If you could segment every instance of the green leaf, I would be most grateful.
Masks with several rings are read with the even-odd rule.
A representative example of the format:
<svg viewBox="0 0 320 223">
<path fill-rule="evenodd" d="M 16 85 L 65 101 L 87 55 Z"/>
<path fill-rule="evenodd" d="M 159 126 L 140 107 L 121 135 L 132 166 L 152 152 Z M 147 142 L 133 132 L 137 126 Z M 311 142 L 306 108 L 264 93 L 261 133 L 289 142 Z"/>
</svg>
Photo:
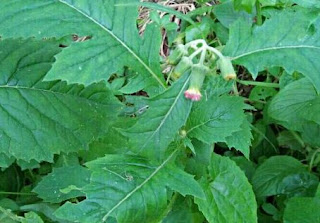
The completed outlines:
<svg viewBox="0 0 320 223">
<path fill-rule="evenodd" d="M 294 158 L 287 156 L 273 156 L 267 160 L 260 166 L 257 169 L 252 179 L 252 184 L 254 188 L 255 192 L 258 197 L 265 196 L 270 196 L 280 194 L 302 194 L 306 193 L 310 195 L 309 193 L 313 194 L 318 184 L 318 179 L 313 175 L 309 173 L 304 165 Z M 311 189 L 311 192 L 307 191 Z"/>
<path fill-rule="evenodd" d="M 195 203 L 198 204 L 199 208 L 205 216 L 210 223 L 220 222 L 219 223 L 241 222 L 246 223 L 253 223 L 257 222 L 257 206 L 252 188 L 244 174 L 236 164 L 227 157 L 222 157 L 214 153 L 209 168 L 210 179 L 202 179 L 201 184 L 206 194 L 206 201 L 195 197 Z"/>
<path fill-rule="evenodd" d="M 244 10 L 248 12 L 249 13 L 251 13 L 253 8 L 254 8 L 256 1 L 257 0 L 233 0 L 234 4 L 234 8 L 237 10 Z"/>
<path fill-rule="evenodd" d="M 252 23 L 254 18 L 254 13 L 250 14 L 244 11 L 237 11 L 234 9 L 234 5 L 232 0 L 228 0 L 219 4 L 214 7 L 213 12 L 221 23 L 223 25 L 228 28 L 236 21 L 240 18 L 244 19 L 245 20 L 250 23 Z"/>
<path fill-rule="evenodd" d="M 274 97 L 268 109 L 269 115 L 283 125 L 290 129 L 298 131 L 302 131 L 307 121 L 318 123 L 320 126 L 320 118 L 318 110 L 320 109 L 320 96 L 318 95 L 316 90 L 308 79 L 304 78 L 289 84 Z"/>
<path fill-rule="evenodd" d="M 55 41 L 38 41 L 33 39 L 19 40 L 7 39 L 0 42 L 0 120 L 1 124 L 0 129 L 0 153 L 6 154 L 7 157 L 11 157 L 28 162 L 32 161 L 52 161 L 54 154 L 58 154 L 61 150 L 66 153 L 83 149 L 87 149 L 89 143 L 104 134 L 116 117 L 121 108 L 121 104 L 115 99 L 110 90 L 106 88 L 104 83 L 100 83 L 91 85 L 86 88 L 80 85 L 67 85 L 66 83 L 58 81 L 52 82 L 42 82 L 43 77 L 50 68 L 54 60 L 53 56 L 60 51 L 59 44 Z"/>
<path fill-rule="evenodd" d="M 218 142 L 226 142 L 230 147 L 234 147 L 244 153 L 248 158 L 251 135 L 249 124 L 246 119 L 243 109 L 245 105 L 242 98 L 224 95 L 220 97 L 211 97 L 206 100 L 203 100 L 198 103 L 194 104 L 186 126 L 188 136 L 192 138 L 196 138 L 206 143 L 210 144 Z M 235 134 L 244 138 L 240 139 L 235 138 Z"/>
<path fill-rule="evenodd" d="M 235 148 L 243 153 L 246 158 L 249 159 L 250 151 L 251 141 L 253 138 L 251 131 L 251 125 L 246 118 L 243 121 L 243 122 L 240 127 L 241 129 L 231 134 L 233 135 L 226 137 L 226 143 L 229 148 Z"/>
<path fill-rule="evenodd" d="M 157 164 L 150 162 L 143 158 L 137 156 L 121 155 L 108 155 L 102 158 L 87 163 L 87 165 L 92 172 L 90 184 L 84 188 L 87 199 L 77 204 L 72 204 L 68 202 L 61 207 L 55 214 L 60 218 L 72 221 L 77 220 L 84 223 L 114 222 L 115 220 L 119 223 L 124 223 L 129 222 L 133 223 L 148 222 L 159 222 L 166 208 L 167 202 L 167 187 L 185 195 L 190 195 L 203 197 L 203 193 L 201 188 L 195 180 L 191 176 L 169 163 L 178 150 L 174 150 L 162 163 Z"/>
<path fill-rule="evenodd" d="M 25 214 L 25 218 L 21 219 L 21 223 L 43 223 L 43 220 L 34 212 L 29 212 Z"/>
<path fill-rule="evenodd" d="M 116 4 L 138 2 L 138 0 L 104 0 L 97 2 L 93 2 L 89 0 L 76 1 L 68 0 L 50 0 L 46 1 L 38 0 L 3 0 L 0 4 L 3 13 L 0 16 L 0 34 L 2 38 L 19 37 L 28 37 L 35 36 L 36 38 L 51 37 L 62 37 L 67 35 L 76 34 L 80 36 L 91 36 L 90 40 L 80 43 L 73 43 L 61 53 L 57 56 L 57 60 L 52 69 L 46 77 L 46 80 L 53 80 L 60 79 L 65 80 L 69 83 L 79 83 L 87 85 L 109 78 L 111 74 L 121 72 L 125 65 L 135 70 L 145 78 L 145 87 L 152 87 L 151 93 L 157 92 L 165 87 L 159 64 L 159 53 L 161 38 L 159 28 L 152 25 L 147 30 L 143 39 L 139 35 L 136 25 L 136 19 L 138 15 L 137 7 L 117 7 Z"/>
<path fill-rule="evenodd" d="M 284 223 L 313 223 L 320 222 L 320 199 L 318 198 L 296 197 L 295 198 L 291 198 L 286 205 L 286 207 L 284 213 Z"/>
<path fill-rule="evenodd" d="M 294 3 L 303 7 L 309 8 L 313 9 L 311 8 L 320 8 L 320 2 L 317 0 L 290 0 Z"/>
<path fill-rule="evenodd" d="M 84 193 L 80 191 L 85 185 L 89 184 L 90 172 L 88 169 L 80 166 L 68 166 L 64 167 L 58 168 L 53 169 L 53 172 L 43 178 L 33 190 L 33 192 L 37 193 L 40 198 L 46 202 L 53 203 L 59 203 L 68 199 L 77 197 L 84 196 Z"/>
<path fill-rule="evenodd" d="M 287 72 L 291 73 L 297 71 L 302 73 L 309 78 L 320 92 L 320 66 L 317 59 L 320 54 L 320 23 L 316 23 L 312 24 L 316 17 L 316 14 L 309 11 L 297 10 L 298 11 L 289 10 L 276 13 L 273 17 L 266 21 L 262 26 L 252 28 L 251 25 L 241 20 L 233 24 L 230 30 L 230 38 L 223 52 L 225 55 L 230 56 L 235 63 L 245 66 L 250 72 L 255 79 L 260 71 L 268 67 L 280 66 L 285 68 Z"/>
<path fill-rule="evenodd" d="M 204 217 L 198 210 L 196 205 L 192 202 L 190 198 L 188 198 L 178 197 L 174 203 L 174 204 L 169 214 L 163 219 L 162 223 L 201 223 L 205 222 L 205 218 Z"/>
<path fill-rule="evenodd" d="M 41 216 L 45 216 L 48 219 L 52 220 L 52 222 L 65 223 L 71 223 L 68 221 L 66 221 L 56 218 L 53 213 L 59 206 L 59 204 L 40 203 L 32 203 L 34 204 L 29 204 L 21 206 L 20 207 L 20 211 L 27 212 L 25 211 L 30 211 L 35 212 L 40 214 L 41 212 Z"/>
<path fill-rule="evenodd" d="M 147 101 L 149 108 L 144 114 L 139 117 L 136 123 L 128 129 L 122 131 L 129 138 L 129 142 L 132 146 L 134 152 L 140 153 L 152 157 L 162 157 L 167 147 L 178 133 L 179 129 L 184 125 L 191 109 L 192 102 L 184 97 L 184 92 L 188 86 L 189 82 L 189 75 L 186 74 L 176 82 L 176 83 L 163 93 L 152 98 Z"/>
<path fill-rule="evenodd" d="M 15 160 L 16 159 L 12 156 L 8 157 L 6 154 L 2 153 L 0 153 L 0 167 L 5 168 L 9 167 Z"/>
<path fill-rule="evenodd" d="M 298 133 L 294 133 L 290 131 L 283 131 L 281 132 L 280 132 L 277 138 L 277 140 L 279 144 L 279 146 L 284 147 L 290 148 L 292 150 L 302 151 L 303 150 L 303 146 L 296 136 L 294 135 Z"/>
</svg>

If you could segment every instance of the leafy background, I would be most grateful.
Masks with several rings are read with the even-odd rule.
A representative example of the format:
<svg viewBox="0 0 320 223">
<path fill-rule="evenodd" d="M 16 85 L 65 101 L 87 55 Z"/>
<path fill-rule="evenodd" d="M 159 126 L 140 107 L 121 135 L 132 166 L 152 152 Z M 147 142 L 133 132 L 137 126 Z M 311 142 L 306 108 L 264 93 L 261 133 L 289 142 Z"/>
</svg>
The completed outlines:
<svg viewBox="0 0 320 223">
<path fill-rule="evenodd" d="M 162 222 L 167 223 L 242 222 L 320 223 L 320 193 L 319 180 L 320 148 L 320 66 L 318 60 L 320 53 L 320 5 L 318 0 L 223 0 L 217 1 L 201 0 L 141 2 L 137 0 L 102 0 L 98 1 L 80 0 L 1 0 L 0 5 L 0 165 L 0 222 L 9 223 L 73 222 L 94 223 Z M 166 62 L 167 57 L 179 43 L 184 44 L 200 38 L 231 59 L 237 72 L 237 80 L 225 81 L 214 64 L 201 90 L 203 96 L 200 102 L 192 102 L 183 96 L 189 85 L 190 71 L 176 81 L 170 80 L 171 65 Z"/>
</svg>

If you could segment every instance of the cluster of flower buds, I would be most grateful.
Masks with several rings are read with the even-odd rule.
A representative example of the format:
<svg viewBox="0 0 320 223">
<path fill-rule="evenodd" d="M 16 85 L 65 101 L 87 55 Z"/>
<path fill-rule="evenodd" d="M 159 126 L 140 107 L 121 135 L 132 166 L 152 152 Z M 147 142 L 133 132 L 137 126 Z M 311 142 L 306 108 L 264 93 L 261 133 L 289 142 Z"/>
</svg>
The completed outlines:
<svg viewBox="0 0 320 223">
<path fill-rule="evenodd" d="M 212 70 L 212 65 L 217 65 L 224 79 L 228 81 L 236 78 L 236 74 L 230 59 L 224 56 L 216 49 L 210 46 L 203 40 L 195 40 L 184 45 L 180 44 L 171 53 L 168 57 L 167 62 L 175 67 L 172 72 L 171 77 L 174 81 L 182 75 L 187 72 L 191 71 L 190 75 L 190 79 L 189 88 L 184 93 L 185 97 L 193 101 L 199 101 L 202 96 L 200 91 L 206 76 L 209 75 Z"/>
</svg>

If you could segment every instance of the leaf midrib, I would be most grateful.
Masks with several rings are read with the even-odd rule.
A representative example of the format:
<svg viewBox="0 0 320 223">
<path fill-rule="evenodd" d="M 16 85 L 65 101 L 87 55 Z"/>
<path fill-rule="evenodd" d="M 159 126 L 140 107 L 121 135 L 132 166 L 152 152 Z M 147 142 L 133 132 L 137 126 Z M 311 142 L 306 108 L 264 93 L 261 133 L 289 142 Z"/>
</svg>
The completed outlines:
<svg viewBox="0 0 320 223">
<path fill-rule="evenodd" d="M 150 175 L 150 176 L 145 179 L 142 183 L 135 188 L 129 193 L 121 200 L 107 212 L 107 214 L 103 217 L 102 222 L 105 222 L 112 212 L 116 209 L 123 203 L 128 199 L 137 191 L 141 188 L 147 183 L 163 168 L 171 159 L 178 151 L 178 149 L 176 149 L 168 156 L 169 157 L 160 164 Z"/>
<path fill-rule="evenodd" d="M 10 89 L 23 90 L 36 91 L 45 93 L 50 94 L 54 94 L 64 96 L 68 96 L 79 99 L 79 100 L 88 101 L 92 103 L 98 104 L 100 105 L 107 106 L 106 104 L 100 103 L 96 101 L 88 99 L 88 98 L 83 97 L 76 95 L 74 95 L 66 93 L 49 90 L 44 89 L 34 88 L 19 86 L 0 85 L 0 89 Z"/>
<path fill-rule="evenodd" d="M 313 46 L 307 45 L 299 45 L 295 46 L 290 45 L 286 46 L 280 46 L 265 48 L 260 49 L 251 51 L 237 56 L 235 57 L 231 57 L 231 60 L 236 60 L 243 57 L 249 56 L 256 53 L 260 53 L 262 52 L 275 50 L 288 49 L 295 49 L 304 48 L 315 49 L 320 50 L 320 47 Z"/>
<path fill-rule="evenodd" d="M 174 101 L 167 112 L 157 128 L 145 142 L 139 151 L 143 150 L 147 144 L 154 136 L 160 129 L 164 124 L 167 119 L 171 113 L 176 104 L 177 104 L 178 100 L 182 94 L 186 86 L 189 82 L 190 78 L 190 76 L 189 76 L 183 85 L 181 89 L 176 97 Z"/>
<path fill-rule="evenodd" d="M 63 4 L 64 4 L 73 9 L 90 20 L 101 28 L 114 38 L 117 41 L 134 57 L 145 67 L 155 80 L 159 83 L 162 88 L 166 89 L 166 87 L 162 81 L 160 79 L 144 61 L 128 46 L 112 32 L 106 27 L 104 26 L 96 20 L 77 8 L 67 2 L 66 2 L 63 0 L 57 0 L 60 2 Z"/>
</svg>

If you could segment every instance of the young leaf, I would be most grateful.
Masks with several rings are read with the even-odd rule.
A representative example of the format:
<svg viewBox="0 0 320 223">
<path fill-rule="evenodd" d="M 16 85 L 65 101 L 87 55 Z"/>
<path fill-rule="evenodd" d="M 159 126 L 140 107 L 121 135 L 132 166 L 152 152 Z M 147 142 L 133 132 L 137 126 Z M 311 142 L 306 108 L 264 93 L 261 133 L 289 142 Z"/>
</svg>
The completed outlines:
<svg viewBox="0 0 320 223">
<path fill-rule="evenodd" d="M 284 223 L 313 223 L 320 222 L 320 200 L 319 198 L 301 197 L 295 197 L 290 199 L 286 205 L 286 207 L 284 213 Z"/>
<path fill-rule="evenodd" d="M 112 73 L 122 72 L 124 66 L 130 67 L 138 72 L 145 77 L 146 81 L 145 86 L 153 86 L 158 92 L 159 88 L 165 89 L 165 85 L 160 71 L 159 60 L 159 49 L 161 39 L 159 29 L 153 25 L 142 40 L 136 27 L 136 19 L 138 15 L 137 7 L 117 7 L 116 4 L 138 2 L 138 0 L 110 0 L 94 1 L 86 0 L 82 1 L 62 0 L 51 0 L 47 1 L 35 0 L 19 0 L 15 1 L 5 0 L 0 3 L 1 12 L 0 19 L 0 35 L 3 38 L 18 37 L 29 37 L 34 36 L 38 38 L 49 37 L 62 37 L 67 35 L 76 34 L 80 36 L 90 36 L 91 40 L 86 41 L 82 43 L 74 43 L 57 56 L 57 61 L 45 80 L 54 80 L 58 79 L 65 80 L 70 83 L 79 83 L 87 85 L 96 82 L 108 79 Z"/>
<path fill-rule="evenodd" d="M 222 157 L 216 154 L 213 154 L 209 168 L 210 179 L 202 179 L 201 184 L 206 194 L 206 201 L 195 197 L 195 203 L 198 204 L 199 208 L 205 216 L 207 220 L 211 223 L 217 222 L 222 223 L 236 222 L 243 223 L 252 223 L 257 222 L 257 206 L 252 188 L 243 172 L 233 161 L 226 157 Z"/>
<path fill-rule="evenodd" d="M 317 177 L 309 173 L 303 164 L 302 164 L 297 160 L 291 157 L 287 156 L 274 156 L 265 161 L 262 165 L 258 167 L 252 179 L 252 184 L 254 188 L 257 197 L 266 196 L 270 196 L 280 194 L 288 194 L 292 192 L 297 193 L 305 193 L 306 190 L 311 190 L 311 194 L 315 191 L 318 181 Z"/>
<path fill-rule="evenodd" d="M 193 106 L 190 116 L 187 122 L 187 133 L 189 137 L 196 138 L 206 143 L 211 144 L 217 142 L 225 142 L 229 145 L 234 147 L 244 153 L 248 158 L 249 152 L 249 148 L 251 139 L 251 135 L 249 125 L 245 129 L 245 134 L 243 134 L 241 127 L 249 124 L 246 119 L 243 109 L 245 105 L 240 97 L 233 97 L 224 95 L 220 97 L 211 97 L 206 100 L 203 100 Z M 237 132 L 244 138 L 240 140 L 235 139 L 232 135 Z"/>
<path fill-rule="evenodd" d="M 201 188 L 195 180 L 189 175 L 169 164 L 170 161 L 178 150 L 174 150 L 161 164 L 154 164 L 141 157 L 125 155 L 108 155 L 102 158 L 87 163 L 87 165 L 92 172 L 91 181 L 89 185 L 83 189 L 86 194 L 87 199 L 77 204 L 65 203 L 55 214 L 60 218 L 72 221 L 89 222 L 91 223 L 112 222 L 116 220 L 119 223 L 159 222 L 166 207 L 167 203 L 167 187 L 177 190 L 181 194 L 197 196 L 203 197 L 203 193 Z M 181 179 L 184 182 L 182 187 Z"/>
<path fill-rule="evenodd" d="M 320 22 L 312 24 L 316 17 L 314 13 L 308 12 L 301 10 L 295 11 L 289 10 L 276 13 L 273 17 L 266 21 L 262 26 L 253 28 L 249 24 L 242 20 L 233 24 L 230 30 L 230 38 L 224 50 L 224 54 L 231 57 L 235 63 L 245 66 L 256 79 L 258 72 L 268 67 L 278 66 L 283 67 L 290 73 L 297 71 L 302 73 L 311 80 L 319 92 L 320 90 L 320 65 L 317 59 L 320 54 Z"/>
<path fill-rule="evenodd" d="M 37 193 L 40 198 L 46 202 L 53 203 L 59 203 L 68 199 L 77 197 L 84 196 L 84 193 L 80 191 L 85 185 L 89 184 L 90 175 L 90 171 L 86 168 L 79 166 L 67 166 L 65 167 L 57 168 L 53 170 L 53 172 L 43 178 L 33 190 L 33 192 Z"/>
<path fill-rule="evenodd" d="M 165 150 L 177 134 L 179 130 L 185 123 L 191 109 L 192 102 L 184 97 L 184 92 L 188 86 L 189 82 L 189 75 L 185 75 L 178 80 L 175 84 L 163 93 L 152 98 L 148 102 L 149 108 L 137 121 L 131 128 L 124 130 L 124 134 L 129 137 L 129 141 L 133 147 L 132 147 L 135 152 L 145 154 L 151 157 L 162 157 Z"/>
<path fill-rule="evenodd" d="M 44 76 L 49 69 L 54 60 L 53 56 L 60 50 L 56 41 L 39 41 L 31 39 L 23 40 L 17 40 L 9 39 L 0 41 L 0 47 L 1 51 L 0 58 L 0 96 L 1 100 L 0 113 L 0 133 L 1 137 L 0 146 L 0 152 L 5 154 L 9 157 L 13 156 L 17 159 L 23 160 L 28 162 L 32 160 L 41 161 L 52 161 L 53 155 L 63 151 L 66 153 L 87 148 L 89 143 L 105 133 L 108 129 L 110 124 L 120 110 L 121 106 L 119 102 L 114 98 L 110 90 L 107 90 L 104 83 L 94 84 L 86 88 L 79 85 L 66 85 L 66 83 L 58 81 L 52 82 L 41 82 Z"/>
</svg>

